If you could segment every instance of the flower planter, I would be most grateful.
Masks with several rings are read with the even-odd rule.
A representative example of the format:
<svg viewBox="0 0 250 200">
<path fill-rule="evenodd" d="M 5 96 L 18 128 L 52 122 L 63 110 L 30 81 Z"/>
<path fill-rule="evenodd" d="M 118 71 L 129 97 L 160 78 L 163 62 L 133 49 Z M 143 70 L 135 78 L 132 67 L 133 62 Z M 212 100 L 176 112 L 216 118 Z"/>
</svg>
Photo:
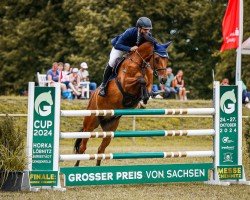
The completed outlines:
<svg viewBox="0 0 250 200">
<path fill-rule="evenodd" d="M 14 172 L 6 171 L 0 171 L 0 190 L 5 191 L 20 191 L 21 189 L 23 176 L 23 172 L 21 171 L 12 171 Z"/>
</svg>

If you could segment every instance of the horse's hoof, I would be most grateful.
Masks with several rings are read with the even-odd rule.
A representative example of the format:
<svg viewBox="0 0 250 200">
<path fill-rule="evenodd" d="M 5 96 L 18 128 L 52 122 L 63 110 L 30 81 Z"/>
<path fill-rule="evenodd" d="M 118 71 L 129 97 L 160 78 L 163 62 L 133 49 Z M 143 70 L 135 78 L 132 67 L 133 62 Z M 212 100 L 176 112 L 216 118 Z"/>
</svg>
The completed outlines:
<svg viewBox="0 0 250 200">
<path fill-rule="evenodd" d="M 138 105 L 138 108 L 141 109 L 145 109 L 146 107 L 146 103 L 145 105 L 143 101 L 140 101 Z"/>
</svg>

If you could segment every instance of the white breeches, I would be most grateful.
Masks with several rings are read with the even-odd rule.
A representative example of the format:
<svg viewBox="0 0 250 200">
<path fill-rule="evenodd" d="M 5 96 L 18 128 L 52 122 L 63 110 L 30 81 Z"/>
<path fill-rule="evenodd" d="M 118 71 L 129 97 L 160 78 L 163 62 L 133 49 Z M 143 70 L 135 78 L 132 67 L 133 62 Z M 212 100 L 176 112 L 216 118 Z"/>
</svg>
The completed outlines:
<svg viewBox="0 0 250 200">
<path fill-rule="evenodd" d="M 109 66 L 113 68 L 115 65 L 116 59 L 123 56 L 126 52 L 118 50 L 113 47 L 110 53 L 109 63 L 108 61 Z"/>
</svg>

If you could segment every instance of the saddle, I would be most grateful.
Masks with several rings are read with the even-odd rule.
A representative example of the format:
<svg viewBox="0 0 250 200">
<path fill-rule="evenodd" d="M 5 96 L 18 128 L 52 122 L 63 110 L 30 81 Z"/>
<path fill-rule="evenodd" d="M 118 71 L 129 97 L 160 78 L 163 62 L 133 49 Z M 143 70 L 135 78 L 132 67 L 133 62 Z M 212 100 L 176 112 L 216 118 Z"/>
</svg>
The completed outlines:
<svg viewBox="0 0 250 200">
<path fill-rule="evenodd" d="M 112 74 L 109 79 L 108 82 L 113 79 L 117 77 L 119 68 L 124 60 L 126 59 L 126 56 L 122 56 L 124 57 L 120 57 L 116 59 L 115 63 L 115 67 L 113 69 Z"/>
</svg>

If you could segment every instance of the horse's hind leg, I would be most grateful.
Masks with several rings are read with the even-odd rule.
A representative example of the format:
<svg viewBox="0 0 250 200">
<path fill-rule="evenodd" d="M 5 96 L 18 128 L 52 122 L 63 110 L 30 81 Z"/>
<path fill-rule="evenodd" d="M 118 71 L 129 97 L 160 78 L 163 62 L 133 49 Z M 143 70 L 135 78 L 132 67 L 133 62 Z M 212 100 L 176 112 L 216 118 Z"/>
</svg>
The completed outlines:
<svg viewBox="0 0 250 200">
<path fill-rule="evenodd" d="M 117 128 L 119 124 L 119 118 L 121 117 L 117 118 L 116 118 L 109 121 L 103 121 L 101 122 L 101 126 L 104 132 L 105 131 L 115 131 Z M 110 143 L 112 138 L 104 138 L 102 141 L 102 142 L 98 149 L 98 154 L 104 153 L 106 148 Z M 96 165 L 96 166 L 100 166 L 101 162 L 101 160 L 97 160 Z"/>
<path fill-rule="evenodd" d="M 84 138 L 82 139 L 78 139 L 81 140 L 79 145 L 80 145 L 78 150 L 76 150 L 76 153 L 79 154 L 84 154 L 87 147 L 87 143 L 89 139 L 88 138 Z M 74 166 L 79 166 L 80 162 L 80 160 L 77 160 Z M 75 146 L 77 145 L 76 143 Z M 76 142 L 77 144 L 77 141 Z"/>
<path fill-rule="evenodd" d="M 91 132 L 96 128 L 98 127 L 100 123 L 98 117 L 94 116 L 87 116 L 86 118 L 85 116 L 83 127 L 83 132 Z M 86 149 L 87 149 L 87 143 L 89 139 L 90 138 L 84 138 L 82 139 L 77 139 L 75 143 L 75 153 L 80 154 L 84 154 Z M 75 166 L 79 166 L 80 162 L 80 160 L 77 160 L 77 163 L 76 161 Z"/>
</svg>

